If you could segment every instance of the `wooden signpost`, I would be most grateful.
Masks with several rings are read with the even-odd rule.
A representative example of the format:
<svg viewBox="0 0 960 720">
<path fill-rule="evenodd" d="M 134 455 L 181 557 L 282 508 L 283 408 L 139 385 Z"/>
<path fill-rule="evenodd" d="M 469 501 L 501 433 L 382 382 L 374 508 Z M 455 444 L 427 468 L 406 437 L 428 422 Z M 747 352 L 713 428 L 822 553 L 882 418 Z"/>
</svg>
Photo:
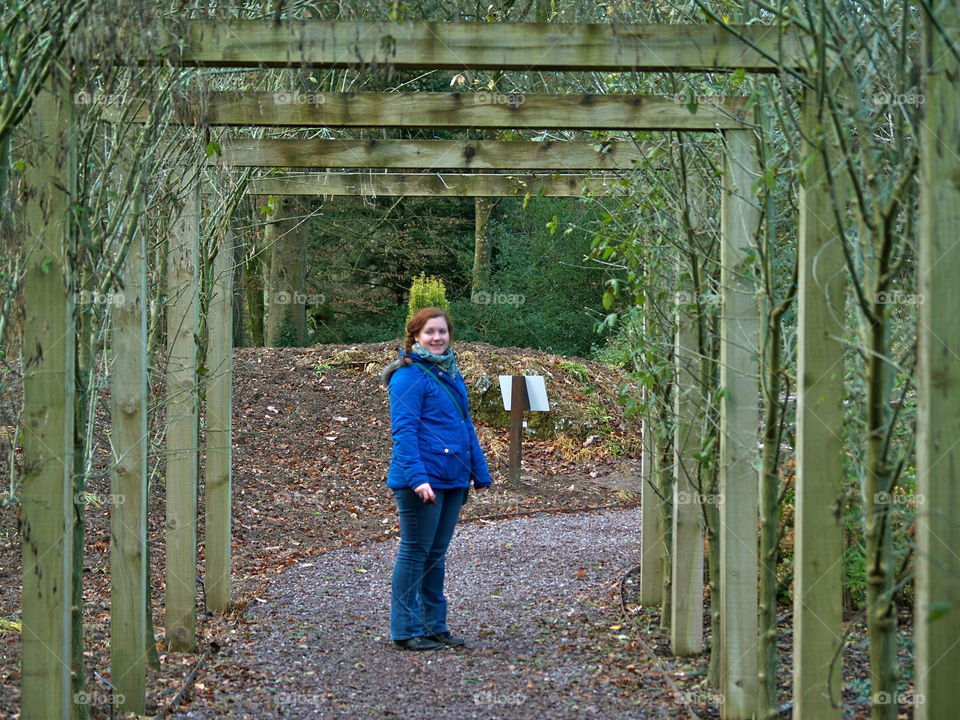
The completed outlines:
<svg viewBox="0 0 960 720">
<path fill-rule="evenodd" d="M 523 428 L 523 413 L 527 410 L 548 412 L 549 408 L 543 376 L 500 376 L 501 390 L 505 409 L 510 412 L 510 437 L 508 455 L 508 477 L 511 484 L 518 483 L 520 479 L 522 455 L 521 447 Z"/>
<path fill-rule="evenodd" d="M 529 399 L 524 376 L 512 376 L 511 381 L 510 430 L 510 436 L 508 456 L 508 464 L 509 480 L 512 485 L 519 482 L 521 470 L 522 452 L 523 412 L 529 408 Z"/>
</svg>

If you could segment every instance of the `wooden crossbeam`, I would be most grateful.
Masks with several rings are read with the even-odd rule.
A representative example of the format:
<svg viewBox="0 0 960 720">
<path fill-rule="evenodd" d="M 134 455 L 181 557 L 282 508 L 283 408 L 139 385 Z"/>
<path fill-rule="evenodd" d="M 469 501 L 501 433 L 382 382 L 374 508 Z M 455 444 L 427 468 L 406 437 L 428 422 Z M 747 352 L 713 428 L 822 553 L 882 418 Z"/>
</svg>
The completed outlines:
<svg viewBox="0 0 960 720">
<path fill-rule="evenodd" d="M 695 95 L 687 91 L 674 96 L 622 95 L 425 92 L 419 93 L 314 93 L 282 91 L 278 92 L 218 92 L 203 96 L 188 96 L 179 100 L 173 114 L 175 123 L 237 126 L 435 128 L 496 128 L 638 130 L 700 130 L 744 128 L 746 97 Z M 136 102 L 136 111 L 122 116 L 118 107 L 111 108 L 111 117 L 130 122 L 146 122 L 152 110 L 147 102 Z"/>
<path fill-rule="evenodd" d="M 387 168 L 545 170 L 624 169 L 645 158 L 645 151 L 629 143 L 551 142 L 371 140 L 253 140 L 234 140 L 224 144 L 219 162 L 227 166 L 307 168 Z"/>
<path fill-rule="evenodd" d="M 225 21 L 217 19 L 190 22 L 181 37 L 168 36 L 162 44 L 168 60 L 176 65 L 248 67 L 376 67 L 387 65 L 400 69 L 471 69 L 589 71 L 735 70 L 774 72 L 783 64 L 794 66 L 801 52 L 796 34 L 767 25 L 737 26 L 735 34 L 718 25 L 640 24 L 474 23 L 318 21 L 275 23 L 268 20 Z"/>
<path fill-rule="evenodd" d="M 591 176 L 567 173 L 546 175 L 524 174 L 502 175 L 483 174 L 329 173 L 314 173 L 266 177 L 252 180 L 247 192 L 254 195 L 361 196 L 439 196 L 462 197 L 511 197 L 515 196 L 578 197 L 584 194 L 601 195 L 612 195 L 625 193 L 625 184 L 613 175 Z"/>
</svg>

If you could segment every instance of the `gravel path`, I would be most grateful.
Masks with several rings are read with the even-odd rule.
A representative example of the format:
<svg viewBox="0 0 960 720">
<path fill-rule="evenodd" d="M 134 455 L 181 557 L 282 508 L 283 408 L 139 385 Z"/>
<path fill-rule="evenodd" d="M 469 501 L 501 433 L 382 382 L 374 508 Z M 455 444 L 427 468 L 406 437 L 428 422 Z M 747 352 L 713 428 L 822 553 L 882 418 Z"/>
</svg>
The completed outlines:
<svg viewBox="0 0 960 720">
<path fill-rule="evenodd" d="M 639 558 L 639 509 L 575 515 L 559 514 L 459 526 L 446 560 L 450 629 L 468 639 L 467 649 L 415 653 L 394 649 L 388 635 L 390 576 L 398 542 L 394 540 L 332 551 L 304 562 L 277 576 L 260 596 L 249 603 L 244 624 L 197 679 L 192 702 L 182 707 L 174 718 L 297 718 L 514 719 L 653 718 L 676 717 L 677 708 L 657 708 L 606 682 L 601 653 L 596 650 L 597 634 L 617 619 L 598 605 L 608 604 L 620 578 Z"/>
</svg>

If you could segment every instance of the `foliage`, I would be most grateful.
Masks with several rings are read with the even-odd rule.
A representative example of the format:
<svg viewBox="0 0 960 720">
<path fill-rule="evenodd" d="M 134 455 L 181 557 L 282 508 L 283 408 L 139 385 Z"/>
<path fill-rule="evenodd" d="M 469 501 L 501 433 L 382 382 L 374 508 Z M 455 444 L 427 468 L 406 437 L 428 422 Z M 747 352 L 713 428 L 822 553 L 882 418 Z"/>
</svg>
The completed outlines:
<svg viewBox="0 0 960 720">
<path fill-rule="evenodd" d="M 445 310 L 450 310 L 450 304 L 446 295 L 446 287 L 444 281 L 440 278 L 433 276 L 428 276 L 422 273 L 413 279 L 409 289 L 408 310 L 406 320 L 407 324 L 421 309 L 432 307 L 438 307 Z"/>
<path fill-rule="evenodd" d="M 595 327 L 602 311 L 600 299 L 605 279 L 616 276 L 618 271 L 584 264 L 583 259 L 590 251 L 591 236 L 584 227 L 600 210 L 590 201 L 540 198 L 500 200 L 488 230 L 494 246 L 489 286 L 470 298 L 472 246 L 465 221 L 449 217 L 467 210 L 466 206 L 442 198 L 430 203 L 410 197 L 383 209 L 351 202 L 327 203 L 316 211 L 310 223 L 311 262 L 307 282 L 309 292 L 325 296 L 324 312 L 313 312 L 312 343 L 378 342 L 396 338 L 409 309 L 408 278 L 398 283 L 399 272 L 411 271 L 438 278 L 444 284 L 455 324 L 456 338 L 505 346 L 533 347 L 562 354 L 587 356 L 606 337 L 607 329 L 598 334 Z M 551 233 L 551 223 L 562 229 Z"/>
</svg>

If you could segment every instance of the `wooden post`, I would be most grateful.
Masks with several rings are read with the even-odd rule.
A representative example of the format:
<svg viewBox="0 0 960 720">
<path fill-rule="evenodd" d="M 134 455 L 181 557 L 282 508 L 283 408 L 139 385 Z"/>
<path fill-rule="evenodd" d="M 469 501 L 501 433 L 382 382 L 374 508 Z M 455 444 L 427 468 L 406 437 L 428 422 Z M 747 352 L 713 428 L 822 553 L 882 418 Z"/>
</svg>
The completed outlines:
<svg viewBox="0 0 960 720">
<path fill-rule="evenodd" d="M 960 274 L 960 248 L 957 243 L 960 220 L 960 154 L 960 117 L 958 113 L 958 75 L 960 68 L 955 51 L 960 44 L 960 13 L 955 3 L 939 3 L 932 6 L 933 17 L 926 20 L 924 45 L 926 117 L 921 126 L 921 227 L 919 257 L 918 290 L 924 301 L 920 304 L 917 421 L 917 551 L 915 633 L 916 637 L 915 716 L 918 720 L 937 720 L 955 717 L 960 706 L 960 577 L 960 486 L 957 481 L 960 464 L 960 415 L 956 393 L 960 390 L 960 316 L 957 311 L 960 301 L 957 279 Z"/>
<path fill-rule="evenodd" d="M 758 625 L 758 474 L 756 469 L 759 417 L 758 396 L 758 350 L 759 308 L 748 249 L 754 245 L 759 213 L 751 191 L 757 172 L 757 162 L 750 130 L 726 131 L 726 169 L 722 197 L 720 357 L 720 386 L 723 390 L 720 411 L 719 507 L 720 515 L 720 595 L 721 639 L 720 690 L 723 701 L 721 712 L 723 718 L 749 719 L 757 713 L 758 671 L 757 629 Z"/>
<path fill-rule="evenodd" d="M 654 460 L 656 445 L 651 418 L 655 411 L 648 410 L 642 425 L 641 500 L 641 558 L 640 581 L 640 603 L 644 606 L 661 606 L 664 590 L 664 557 L 666 552 L 661 507 L 662 499 L 656 490 L 657 486 L 656 466 Z M 644 406 L 649 396 L 648 390 L 642 389 Z M 643 321 L 646 335 L 647 318 L 645 314 Z"/>
<path fill-rule="evenodd" d="M 196 180 L 188 175 L 194 170 L 185 167 L 182 189 L 183 207 L 169 242 L 167 284 L 168 299 L 166 320 L 168 353 L 167 384 L 166 489 L 166 571 L 165 624 L 167 649 L 173 651 L 192 651 L 195 645 L 197 549 L 196 539 L 198 468 L 198 414 L 197 369 L 199 219 L 199 206 Z"/>
<path fill-rule="evenodd" d="M 840 232 L 836 225 L 828 188 L 828 172 L 819 148 L 825 140 L 818 107 L 809 95 L 803 111 L 804 157 L 811 157 L 800 192 L 798 304 L 797 471 L 796 485 L 794 583 L 794 718 L 840 719 L 840 663 L 833 663 L 842 635 L 842 554 L 841 489 L 843 450 L 841 434 L 843 423 L 842 405 L 844 368 L 843 335 L 843 286 L 845 270 Z"/>
<path fill-rule="evenodd" d="M 73 105 L 69 83 L 59 84 L 54 77 L 37 94 L 32 112 L 30 153 L 25 180 L 25 220 L 23 241 L 27 249 L 24 300 L 23 356 L 24 360 L 23 477 L 20 529 L 23 559 L 22 614 L 22 674 L 21 717 L 25 720 L 65 720 L 71 717 L 71 616 L 74 503 L 73 482 L 75 367 L 74 284 L 69 262 L 74 235 L 70 227 L 70 208 L 74 200 L 76 181 Z"/>
<path fill-rule="evenodd" d="M 206 555 L 205 600 L 207 609 L 214 612 L 226 612 L 230 605 L 231 591 L 231 576 L 232 423 L 233 337 L 232 298 L 233 294 L 234 259 L 233 233 L 228 227 L 225 231 L 215 258 L 213 284 L 208 313 L 208 339 L 207 362 L 209 370 L 206 393 L 206 460 L 205 551 Z"/>
<path fill-rule="evenodd" d="M 516 485 L 520 480 L 521 475 L 522 457 L 523 413 L 529 406 L 524 376 L 513 375 L 511 383 L 510 438 L 508 454 L 508 464 L 509 480 L 511 484 Z"/>
<path fill-rule="evenodd" d="M 134 238 L 122 271 L 123 291 L 112 309 L 111 442 L 114 455 L 111 498 L 111 680 L 119 700 L 118 707 L 127 712 L 146 714 L 146 694 L 145 679 L 148 642 L 147 589 L 149 584 L 147 561 L 147 392 L 148 384 L 146 351 L 148 291 L 146 277 L 146 237 L 141 227 Z M 141 211 L 141 203 L 134 197 L 131 215 Z"/>
<path fill-rule="evenodd" d="M 680 656 L 697 654 L 703 651 L 703 519 L 697 482 L 697 462 L 693 455 L 701 449 L 696 419 L 698 408 L 698 374 L 697 331 L 693 320 L 678 308 L 675 347 L 677 374 L 675 401 L 676 428 L 674 446 L 673 544 L 671 617 L 671 653 Z M 679 293 L 681 301 L 686 300 L 685 293 Z"/>
</svg>

